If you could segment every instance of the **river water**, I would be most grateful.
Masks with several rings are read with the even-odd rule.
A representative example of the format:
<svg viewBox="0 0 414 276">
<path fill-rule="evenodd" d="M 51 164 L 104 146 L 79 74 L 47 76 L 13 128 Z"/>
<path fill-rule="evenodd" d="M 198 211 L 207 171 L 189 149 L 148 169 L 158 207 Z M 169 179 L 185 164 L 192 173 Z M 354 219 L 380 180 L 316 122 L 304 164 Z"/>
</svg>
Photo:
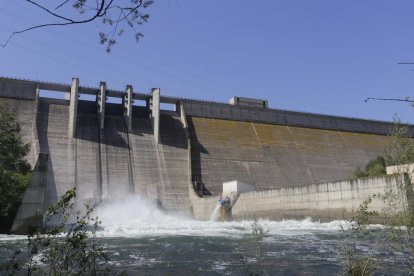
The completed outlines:
<svg viewBox="0 0 414 276">
<path fill-rule="evenodd" d="M 252 221 L 229 222 L 199 221 L 183 216 L 165 214 L 150 202 L 140 198 L 135 197 L 119 202 L 112 202 L 98 207 L 95 211 L 102 221 L 102 227 L 98 233 L 100 242 L 108 253 L 112 270 L 119 272 L 123 271 L 130 275 L 244 275 L 245 266 L 250 266 L 253 271 L 261 274 L 276 275 L 334 275 L 341 272 L 341 264 L 339 256 L 339 227 L 346 224 L 343 220 L 323 223 L 306 219 L 299 221 L 293 220 L 277 221 L 258 220 L 264 231 L 263 248 L 263 264 L 260 268 L 256 262 L 252 230 Z M 4 263 L 16 248 L 25 248 L 25 236 L 0 235 L 0 262 Z M 385 253 L 369 247 L 369 240 L 366 245 L 362 244 L 359 249 L 378 254 Z"/>
</svg>

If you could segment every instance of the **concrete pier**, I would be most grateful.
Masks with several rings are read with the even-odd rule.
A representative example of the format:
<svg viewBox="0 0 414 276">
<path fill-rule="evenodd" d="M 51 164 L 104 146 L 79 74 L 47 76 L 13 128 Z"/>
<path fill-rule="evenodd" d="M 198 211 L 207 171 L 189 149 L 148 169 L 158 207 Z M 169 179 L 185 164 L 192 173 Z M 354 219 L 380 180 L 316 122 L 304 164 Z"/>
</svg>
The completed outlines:
<svg viewBox="0 0 414 276">
<path fill-rule="evenodd" d="M 157 145 L 159 143 L 159 139 L 160 115 L 160 89 L 158 88 L 153 88 L 153 89 L 151 93 L 150 104 L 150 108 L 151 114 L 150 112 L 151 124 L 152 122 L 154 136 L 155 142 Z"/>
<path fill-rule="evenodd" d="M 125 93 L 123 99 L 122 97 L 122 102 L 124 110 L 124 114 L 123 114 L 127 128 L 128 131 L 131 131 L 132 114 L 133 90 L 131 85 L 127 85 Z"/>
<path fill-rule="evenodd" d="M 70 93 L 70 98 L 69 119 L 69 137 L 73 138 L 76 132 L 77 116 L 77 111 L 79 92 L 79 79 L 77 78 L 73 78 Z"/>
<path fill-rule="evenodd" d="M 97 113 L 98 111 L 100 129 L 102 130 L 104 129 L 105 121 L 105 114 L 106 94 L 106 82 L 100 82 L 99 91 L 96 97 L 96 101 L 98 106 Z"/>
</svg>

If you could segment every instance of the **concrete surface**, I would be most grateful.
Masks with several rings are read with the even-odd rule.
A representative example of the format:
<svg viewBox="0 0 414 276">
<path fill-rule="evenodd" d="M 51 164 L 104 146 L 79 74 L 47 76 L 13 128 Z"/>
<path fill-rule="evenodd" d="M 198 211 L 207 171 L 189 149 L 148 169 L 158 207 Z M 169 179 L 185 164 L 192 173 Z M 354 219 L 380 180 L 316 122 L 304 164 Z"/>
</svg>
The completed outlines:
<svg viewBox="0 0 414 276">
<path fill-rule="evenodd" d="M 154 139 L 156 144 L 159 144 L 160 136 L 160 89 L 156 88 L 155 87 L 152 91 L 150 101 L 150 116 L 153 129 Z"/>
<path fill-rule="evenodd" d="M 105 115 L 106 95 L 106 83 L 104 82 L 100 82 L 99 91 L 97 95 L 96 101 L 98 106 L 98 110 L 97 111 L 99 118 L 100 129 L 104 129 Z"/>
<path fill-rule="evenodd" d="M 264 191 L 257 191 L 241 193 L 232 208 L 232 217 L 236 220 L 259 218 L 264 218 L 273 220 L 292 219 L 302 219 L 309 217 L 315 220 L 327 221 L 341 219 L 350 219 L 363 201 L 375 194 L 383 193 L 388 189 L 394 189 L 404 181 L 404 174 L 388 176 L 363 178 L 357 180 L 328 182 L 300 187 L 289 187 Z M 214 196 L 193 201 L 193 207 L 195 218 L 202 220 L 208 220 L 218 201 L 218 197 Z M 383 205 L 381 200 L 375 198 L 370 205 L 369 210 L 382 212 Z"/>
<path fill-rule="evenodd" d="M 235 193 L 250 192 L 255 190 L 255 187 L 252 185 L 236 180 L 232 181 L 226 182 L 223 183 L 223 190 L 222 195 L 224 196 L 231 193 Z"/>
<path fill-rule="evenodd" d="M 33 226 L 41 228 L 43 225 L 43 214 L 45 199 L 45 192 L 47 176 L 48 154 L 43 154 L 42 152 L 39 156 L 35 166 L 29 183 L 27 187 L 21 204 L 14 220 L 11 230 L 11 234 L 26 234 L 29 227 Z"/>
<path fill-rule="evenodd" d="M 389 166 L 386 167 L 386 171 L 387 175 L 397 174 L 406 173 L 410 178 L 413 183 L 414 181 L 414 163 L 409 163 L 411 164 L 403 164 L 399 165 Z"/>
<path fill-rule="evenodd" d="M 127 84 L 125 93 L 122 99 L 122 103 L 124 110 L 124 117 L 128 132 L 129 131 L 131 131 L 132 119 L 132 109 L 133 93 L 133 89 L 131 85 L 128 85 Z"/>
<path fill-rule="evenodd" d="M 69 135 L 72 139 L 74 137 L 76 132 L 77 116 L 78 112 L 77 111 L 78 102 L 79 94 L 79 79 L 77 78 L 73 78 L 72 81 L 71 89 L 70 94 L 70 99 L 69 120 Z"/>
<path fill-rule="evenodd" d="M 316 129 L 217 119 L 192 117 L 187 115 L 191 141 L 191 148 L 192 176 L 203 183 L 211 194 L 218 195 L 221 191 L 223 182 L 237 180 L 254 185 L 257 190 L 266 190 L 283 187 L 301 186 L 336 180 L 345 179 L 351 175 L 357 166 L 362 167 L 371 159 L 384 154 L 384 146 L 390 141 L 390 137 L 381 135 Z"/>
</svg>

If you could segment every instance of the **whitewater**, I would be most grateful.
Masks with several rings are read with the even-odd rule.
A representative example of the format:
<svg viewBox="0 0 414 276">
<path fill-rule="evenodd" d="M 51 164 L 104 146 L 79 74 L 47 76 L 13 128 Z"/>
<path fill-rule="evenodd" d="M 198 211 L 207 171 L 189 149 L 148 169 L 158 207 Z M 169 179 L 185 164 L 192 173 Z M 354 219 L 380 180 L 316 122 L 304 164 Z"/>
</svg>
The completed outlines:
<svg viewBox="0 0 414 276">
<path fill-rule="evenodd" d="M 198 221 L 186 216 L 177 214 L 169 214 L 159 209 L 154 202 L 137 196 L 133 196 L 119 201 L 108 202 L 104 203 L 96 208 L 94 213 L 102 222 L 100 231 L 98 231 L 98 235 L 102 237 L 137 237 L 160 236 L 178 236 L 227 237 L 239 238 L 252 233 L 252 221 L 217 222 L 213 217 L 216 217 L 218 208 L 213 211 L 212 218 L 208 221 Z M 303 220 L 287 220 L 279 221 L 259 220 L 258 222 L 263 228 L 266 235 L 300 235 L 309 234 L 315 232 L 336 232 L 340 226 L 346 226 L 346 221 L 334 221 L 326 223 L 321 223 L 308 218 Z"/>
<path fill-rule="evenodd" d="M 96 207 L 93 215 L 98 217 L 102 222 L 96 235 L 109 256 L 113 271 L 126 273 L 126 275 L 156 275 L 160 274 L 177 275 L 239 275 L 244 273 L 244 266 L 241 258 L 254 269 L 265 269 L 268 274 L 296 275 L 305 272 L 316 275 L 338 274 L 341 270 L 341 263 L 338 257 L 339 243 L 339 228 L 347 225 L 346 221 L 318 222 L 308 218 L 301 220 L 286 220 L 280 221 L 258 220 L 264 231 L 262 246 L 264 263 L 262 268 L 257 268 L 252 233 L 252 221 L 217 222 L 213 219 L 208 221 L 197 221 L 188 216 L 168 213 L 159 209 L 153 201 L 137 196 L 133 196 L 117 201 L 106 201 Z M 24 248 L 26 243 L 25 236 L 7 235 L 0 235 L 0 262 L 4 263 L 14 250 Z M 370 249 L 367 243 L 366 247 L 367 253 Z M 371 251 L 376 254 L 382 254 L 378 251 Z"/>
</svg>

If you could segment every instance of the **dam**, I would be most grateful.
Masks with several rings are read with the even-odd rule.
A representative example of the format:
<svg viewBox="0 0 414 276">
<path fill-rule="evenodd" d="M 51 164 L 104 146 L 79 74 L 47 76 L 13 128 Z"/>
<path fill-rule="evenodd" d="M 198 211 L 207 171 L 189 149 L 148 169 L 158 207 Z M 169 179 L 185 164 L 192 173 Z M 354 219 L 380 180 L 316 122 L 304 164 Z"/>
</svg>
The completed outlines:
<svg viewBox="0 0 414 276">
<path fill-rule="evenodd" d="M 391 176 L 350 181 L 346 180 L 353 172 L 357 166 L 362 167 L 370 160 L 379 155 L 384 155 L 384 146 L 390 141 L 389 132 L 392 123 L 379 121 L 298 112 L 269 108 L 265 100 L 262 105 L 243 105 L 234 100 L 229 104 L 163 96 L 159 88 L 153 88 L 150 93 L 136 92 L 130 84 L 122 91 L 108 89 L 104 81 L 96 87 L 82 87 L 78 78 L 73 78 L 71 84 L 62 84 L 1 77 L 0 82 L 0 104 L 3 108 L 14 111 L 21 126 L 24 141 L 31 144 L 31 150 L 28 160 L 35 169 L 15 222 L 14 231 L 18 233 L 23 226 L 41 221 L 35 210 L 43 211 L 69 189 L 76 186 L 78 193 L 77 204 L 95 204 L 105 200 L 118 199 L 134 194 L 148 198 L 165 211 L 185 213 L 202 220 L 207 220 L 215 206 L 221 192 L 223 182 L 237 180 L 253 185 L 256 191 L 240 195 L 233 209 L 235 218 L 251 217 L 257 215 L 273 219 L 295 217 L 313 216 L 324 219 L 343 218 L 368 195 L 389 184 L 393 185 L 399 180 Z M 52 91 L 62 93 L 60 99 L 42 97 L 42 91 Z M 408 126 L 410 138 L 414 136 L 414 126 Z M 92 101 L 79 99 L 82 94 L 92 97 Z M 163 110 L 163 104 L 173 106 L 168 110 Z M 110 102 L 110 98 L 121 103 Z"/>
</svg>

